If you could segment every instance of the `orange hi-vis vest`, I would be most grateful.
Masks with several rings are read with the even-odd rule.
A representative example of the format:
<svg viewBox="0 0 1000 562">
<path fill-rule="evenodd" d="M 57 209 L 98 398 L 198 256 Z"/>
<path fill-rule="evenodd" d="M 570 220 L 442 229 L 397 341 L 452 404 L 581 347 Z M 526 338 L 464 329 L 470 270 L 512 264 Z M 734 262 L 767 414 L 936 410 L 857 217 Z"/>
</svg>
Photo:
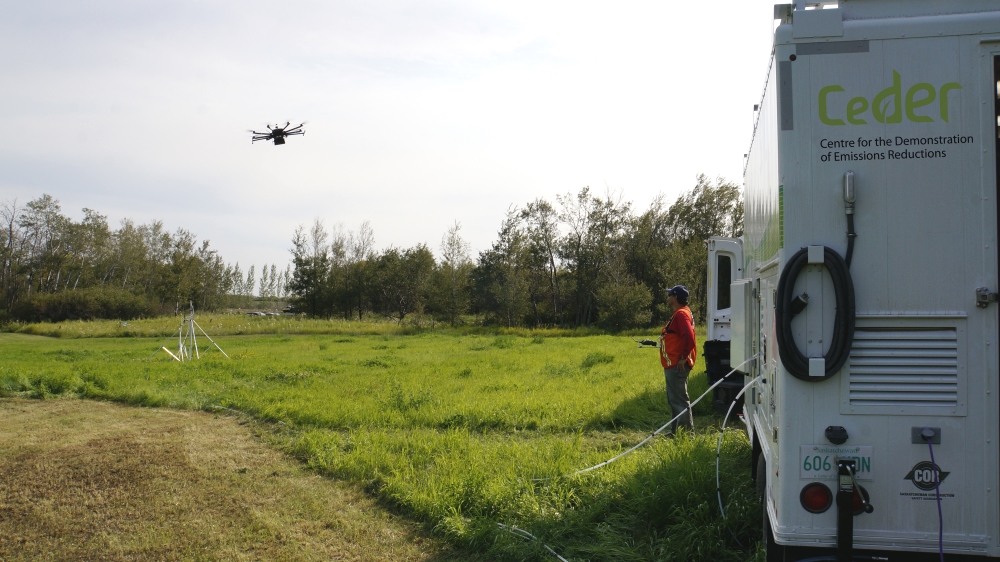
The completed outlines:
<svg viewBox="0 0 1000 562">
<path fill-rule="evenodd" d="M 697 358 L 697 349 L 693 324 L 693 316 L 689 307 L 684 306 L 676 310 L 661 332 L 659 346 L 661 363 L 664 368 L 676 367 L 683 359 L 689 369 L 693 367 Z"/>
</svg>

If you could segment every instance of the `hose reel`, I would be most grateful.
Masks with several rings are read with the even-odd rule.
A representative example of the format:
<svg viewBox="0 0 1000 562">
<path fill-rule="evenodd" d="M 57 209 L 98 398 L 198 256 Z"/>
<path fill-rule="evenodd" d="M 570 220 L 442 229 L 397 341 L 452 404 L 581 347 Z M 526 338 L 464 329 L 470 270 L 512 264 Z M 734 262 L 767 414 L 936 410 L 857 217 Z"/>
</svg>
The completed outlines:
<svg viewBox="0 0 1000 562">
<path fill-rule="evenodd" d="M 848 359 L 853 341 L 855 329 L 855 296 L 853 283 L 848 264 L 836 251 L 828 247 L 823 247 L 823 264 L 831 275 L 836 299 L 836 311 L 832 341 L 825 357 L 824 374 L 810 376 L 810 360 L 798 348 L 794 340 L 791 323 L 795 314 L 805 306 L 793 296 L 795 282 L 803 268 L 809 263 L 808 248 L 802 248 L 789 259 L 780 276 L 776 296 L 776 338 L 783 367 L 798 379 L 811 382 L 825 380 L 839 372 Z"/>
</svg>

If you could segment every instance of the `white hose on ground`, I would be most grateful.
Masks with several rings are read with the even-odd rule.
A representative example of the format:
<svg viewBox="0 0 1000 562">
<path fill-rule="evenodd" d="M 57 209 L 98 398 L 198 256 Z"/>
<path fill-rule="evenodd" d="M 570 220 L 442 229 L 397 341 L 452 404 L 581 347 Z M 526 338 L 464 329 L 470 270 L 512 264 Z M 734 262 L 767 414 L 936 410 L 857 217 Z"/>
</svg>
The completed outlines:
<svg viewBox="0 0 1000 562">
<path fill-rule="evenodd" d="M 527 540 L 539 540 L 534 535 L 524 530 L 511 525 L 506 525 L 501 523 L 497 523 L 498 527 Z M 569 561 L 557 553 L 547 545 L 543 543 L 543 547 L 562 562 L 569 562 Z"/>
<path fill-rule="evenodd" d="M 762 379 L 762 375 L 755 378 L 745 385 L 733 400 L 723 421 L 720 431 L 718 440 L 716 460 L 716 473 L 717 495 L 720 509 L 720 513 L 723 519 L 725 519 L 725 514 L 721 497 L 720 472 L 720 466 L 721 448 L 722 440 L 728 418 L 739 399 L 750 387 L 758 382 Z"/>
<path fill-rule="evenodd" d="M 538 478 L 531 479 L 535 482 L 540 482 L 552 480 L 557 478 L 570 477 L 586 473 L 608 465 L 633 452 L 646 444 L 692 408 L 707 395 L 741 367 L 756 359 L 759 355 L 755 355 L 738 365 L 712 385 L 700 396 L 694 401 L 690 403 L 689 407 L 676 414 L 674 418 L 671 419 L 640 442 L 629 449 L 607 460 L 595 465 L 570 473 L 554 477 Z"/>
</svg>

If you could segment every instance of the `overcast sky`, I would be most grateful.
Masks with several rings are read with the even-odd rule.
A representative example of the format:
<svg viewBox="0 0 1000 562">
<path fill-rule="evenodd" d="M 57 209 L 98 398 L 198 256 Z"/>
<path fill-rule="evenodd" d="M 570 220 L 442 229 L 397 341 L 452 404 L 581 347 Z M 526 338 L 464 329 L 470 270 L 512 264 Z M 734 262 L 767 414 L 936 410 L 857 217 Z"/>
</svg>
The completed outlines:
<svg viewBox="0 0 1000 562">
<path fill-rule="evenodd" d="M 24 203 L 47 192 L 61 201 L 64 213 L 79 220 L 84 206 L 107 215 L 113 227 L 126 217 L 142 223 L 160 219 L 171 231 L 181 226 L 208 240 L 228 262 L 286 264 L 293 230 L 318 218 L 351 230 L 370 220 L 378 248 L 426 243 L 437 252 L 443 232 L 456 220 L 476 253 L 489 247 L 508 207 L 590 186 L 600 194 L 611 187 L 641 211 L 660 192 L 670 201 L 693 186 L 698 173 L 739 181 L 770 52 L 773 1 L 657 2 L 284 1 L 0 0 L 0 201 Z M 251 141 L 248 130 L 279 121 L 307 121 L 305 137 L 293 137 L 283 146 Z"/>
</svg>

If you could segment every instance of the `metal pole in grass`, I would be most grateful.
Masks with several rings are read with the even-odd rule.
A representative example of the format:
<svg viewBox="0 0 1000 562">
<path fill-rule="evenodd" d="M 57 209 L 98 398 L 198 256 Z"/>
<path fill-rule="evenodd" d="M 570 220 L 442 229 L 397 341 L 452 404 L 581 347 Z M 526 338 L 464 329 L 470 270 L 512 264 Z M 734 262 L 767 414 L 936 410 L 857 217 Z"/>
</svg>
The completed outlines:
<svg viewBox="0 0 1000 562">
<path fill-rule="evenodd" d="M 189 300 L 190 308 L 190 315 L 188 325 L 188 330 L 190 339 L 193 347 L 195 351 L 195 357 L 200 359 L 200 355 L 197 343 L 196 334 L 194 328 L 195 323 L 194 316 L 194 311 L 193 302 Z"/>
<path fill-rule="evenodd" d="M 166 348 L 164 345 L 156 350 L 150 355 L 148 359 L 152 358 L 157 353 L 162 350 L 165 351 L 172 356 L 175 360 L 180 361 L 180 359 Z M 172 340 L 173 334 L 168 338 Z M 180 331 L 180 329 L 177 330 Z"/>
<path fill-rule="evenodd" d="M 227 359 L 232 359 L 228 355 L 205 331 L 196 321 L 193 303 L 191 303 L 191 308 L 190 315 L 187 320 L 188 337 L 195 352 L 196 358 L 200 359 L 200 355 L 197 340 L 196 332 L 195 328 L 201 332 Z"/>
<path fill-rule="evenodd" d="M 162 350 L 169 354 L 171 357 L 177 361 L 182 361 L 168 349 L 164 346 L 163 346 L 151 355 L 150 358 L 154 355 L 159 351 Z"/>
<path fill-rule="evenodd" d="M 190 315 L 186 315 L 181 322 L 181 326 L 176 333 L 178 337 L 178 351 L 177 355 L 169 351 L 165 346 L 156 350 L 149 358 L 152 358 L 155 354 L 161 350 L 165 351 L 176 360 L 181 362 L 195 358 L 200 359 L 200 353 L 197 342 L 196 328 L 228 359 L 232 359 L 205 331 L 195 320 L 195 314 L 192 302 L 191 304 Z M 192 357 L 191 349 L 195 350 Z"/>
<path fill-rule="evenodd" d="M 209 341 L 228 359 L 231 359 L 221 347 L 208 335 L 200 325 L 195 322 L 194 324 Z"/>
<path fill-rule="evenodd" d="M 184 323 L 183 318 L 178 332 L 178 354 L 182 362 L 185 360 L 185 356 L 184 333 L 183 334 Z"/>
</svg>

